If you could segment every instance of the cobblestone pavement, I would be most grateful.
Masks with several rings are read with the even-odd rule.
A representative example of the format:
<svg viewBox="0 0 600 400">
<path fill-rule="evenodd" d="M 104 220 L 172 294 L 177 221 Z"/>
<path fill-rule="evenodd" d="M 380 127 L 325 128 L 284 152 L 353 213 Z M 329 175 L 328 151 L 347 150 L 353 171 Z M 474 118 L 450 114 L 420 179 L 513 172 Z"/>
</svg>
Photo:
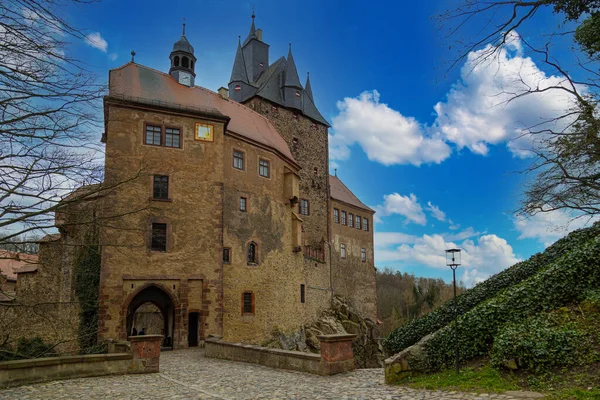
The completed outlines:
<svg viewBox="0 0 600 400">
<path fill-rule="evenodd" d="M 508 395 L 466 393 L 416 390 L 403 387 L 384 385 L 383 380 L 383 371 L 379 369 L 365 369 L 338 375 L 326 377 L 291 371 L 273 369 L 257 365 L 205 358 L 202 350 L 183 350 L 162 353 L 160 363 L 161 372 L 157 374 L 126 375 L 73 379 L 0 390 L 0 399 L 17 399 L 21 400 L 40 399 L 207 399 L 387 399 L 415 400 L 486 399 L 517 399 Z"/>
</svg>

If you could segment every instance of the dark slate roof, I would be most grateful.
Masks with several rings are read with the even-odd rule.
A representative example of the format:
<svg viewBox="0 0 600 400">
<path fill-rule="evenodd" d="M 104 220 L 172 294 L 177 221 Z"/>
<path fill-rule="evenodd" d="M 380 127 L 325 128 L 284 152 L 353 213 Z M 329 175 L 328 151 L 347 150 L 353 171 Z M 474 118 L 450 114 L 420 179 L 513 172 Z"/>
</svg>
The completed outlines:
<svg viewBox="0 0 600 400">
<path fill-rule="evenodd" d="M 374 213 L 375 211 L 367 206 L 359 200 L 337 176 L 329 175 L 330 194 L 331 198 L 345 203 Z"/>
<path fill-rule="evenodd" d="M 290 47 L 287 59 L 285 71 L 285 77 L 284 86 L 298 88 L 302 89 L 302 86 L 300 82 L 296 66 L 293 57 L 291 49 L 291 44 Z"/>
<path fill-rule="evenodd" d="M 185 36 L 186 35 L 182 35 L 180 39 L 173 45 L 173 50 L 171 51 L 182 51 L 187 52 L 192 54 L 194 53 L 194 49 Z"/>
<path fill-rule="evenodd" d="M 254 20 L 254 15 L 252 18 L 252 22 L 250 30 L 248 35 L 243 44 L 245 47 L 251 40 L 255 39 L 258 40 L 257 36 L 256 35 L 256 30 Z"/>
<path fill-rule="evenodd" d="M 199 110 L 205 113 L 230 117 L 226 130 L 268 147 L 281 155 L 296 164 L 286 142 L 268 119 L 248 107 L 237 102 L 225 99 L 219 94 L 198 86 L 190 87 L 179 84 L 172 76 L 135 63 L 130 62 L 119 68 L 109 71 L 109 96 L 114 98 L 193 110 Z"/>
<path fill-rule="evenodd" d="M 241 45 L 238 41 L 238 47 L 235 58 L 234 64 L 231 75 L 230 82 L 237 81 L 248 83 L 247 72 Z"/>
<path fill-rule="evenodd" d="M 310 82 L 310 76 L 307 72 L 307 78 L 305 88 L 306 95 L 314 102 L 313 97 L 312 90 Z"/>
</svg>

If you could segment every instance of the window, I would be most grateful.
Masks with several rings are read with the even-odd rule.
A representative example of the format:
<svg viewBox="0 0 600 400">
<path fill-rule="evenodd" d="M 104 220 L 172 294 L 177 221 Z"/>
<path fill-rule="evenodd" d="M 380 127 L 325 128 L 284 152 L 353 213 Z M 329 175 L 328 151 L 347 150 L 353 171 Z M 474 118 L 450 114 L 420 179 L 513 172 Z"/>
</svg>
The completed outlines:
<svg viewBox="0 0 600 400">
<path fill-rule="evenodd" d="M 271 109 L 273 112 L 278 112 L 278 107 L 274 106 L 272 106 Z"/>
<path fill-rule="evenodd" d="M 341 258 L 345 259 L 346 257 L 346 245 L 343 243 L 341 243 L 340 246 L 340 250 Z"/>
<path fill-rule="evenodd" d="M 241 91 L 241 87 L 240 85 L 236 85 L 234 90 L 237 92 L 240 92 Z"/>
<path fill-rule="evenodd" d="M 299 210 L 300 214 L 305 215 L 309 215 L 309 210 L 310 212 L 309 205 L 309 201 L 305 199 L 301 199 L 300 202 L 299 206 Z"/>
<path fill-rule="evenodd" d="M 305 303 L 305 286 L 306 285 L 302 284 L 300 286 L 300 301 L 301 303 Z"/>
<path fill-rule="evenodd" d="M 259 162 L 259 175 L 266 178 L 270 177 L 269 166 L 270 165 L 269 161 L 262 159 L 260 159 Z"/>
<path fill-rule="evenodd" d="M 243 197 L 240 197 L 240 211 L 247 211 L 247 198 Z"/>
<path fill-rule="evenodd" d="M 242 314 L 245 315 L 253 315 L 255 311 L 254 304 L 254 293 L 250 292 L 244 292 L 242 295 Z"/>
<path fill-rule="evenodd" d="M 166 251 L 167 237 L 167 224 L 163 223 L 152 223 L 151 250 L 164 252 Z"/>
<path fill-rule="evenodd" d="M 365 248 L 361 248 L 361 258 L 362 262 L 366 262 L 366 250 Z"/>
<path fill-rule="evenodd" d="M 177 66 L 175 67 L 179 66 L 179 60 L 180 62 L 179 56 L 175 56 L 174 59 L 174 66 Z"/>
<path fill-rule="evenodd" d="M 168 189 L 169 181 L 168 176 L 160 175 L 154 175 L 153 182 L 153 199 L 162 200 L 168 200 Z"/>
<path fill-rule="evenodd" d="M 360 230 L 361 228 L 361 217 L 357 215 L 356 214 L 355 227 Z"/>
<path fill-rule="evenodd" d="M 298 114 L 295 114 L 294 112 L 293 117 L 295 120 L 298 120 Z"/>
<path fill-rule="evenodd" d="M 317 176 L 318 176 L 318 168 L 316 167 L 314 167 L 314 175 Z"/>
<path fill-rule="evenodd" d="M 175 128 L 166 128 L 165 131 L 165 146 L 168 147 L 172 147 L 179 148 L 180 146 L 180 130 Z"/>
<path fill-rule="evenodd" d="M 341 214 L 341 223 L 342 225 L 346 225 L 347 223 L 347 216 L 346 211 L 342 211 Z"/>
<path fill-rule="evenodd" d="M 223 248 L 223 263 L 225 264 L 229 264 L 230 262 L 230 248 Z"/>
<path fill-rule="evenodd" d="M 335 208 L 334 209 L 334 223 L 339 223 L 339 210 Z"/>
<path fill-rule="evenodd" d="M 182 67 L 187 68 L 188 68 L 189 64 L 189 62 L 188 58 L 184 56 L 183 58 L 182 56 Z"/>
<path fill-rule="evenodd" d="M 349 213 L 349 217 L 348 222 L 349 222 L 348 226 L 351 227 L 355 226 L 354 225 L 354 215 L 351 213 Z"/>
<path fill-rule="evenodd" d="M 248 260 L 247 258 L 248 263 L 252 263 L 256 264 L 257 262 L 257 247 L 255 243 L 253 242 L 251 242 L 248 246 Z"/>
<path fill-rule="evenodd" d="M 241 170 L 245 169 L 244 168 L 244 153 L 240 151 L 234 151 L 233 156 L 233 164 L 234 168 Z"/>
<path fill-rule="evenodd" d="M 368 220 L 367 218 L 363 218 L 363 227 L 364 231 L 369 231 L 369 225 Z"/>
<path fill-rule="evenodd" d="M 146 125 L 146 129 L 145 144 L 155 145 L 160 146 L 161 144 L 161 126 Z"/>
<path fill-rule="evenodd" d="M 194 63 L 191 59 L 190 61 L 190 67 L 193 71 L 194 67 Z"/>
</svg>

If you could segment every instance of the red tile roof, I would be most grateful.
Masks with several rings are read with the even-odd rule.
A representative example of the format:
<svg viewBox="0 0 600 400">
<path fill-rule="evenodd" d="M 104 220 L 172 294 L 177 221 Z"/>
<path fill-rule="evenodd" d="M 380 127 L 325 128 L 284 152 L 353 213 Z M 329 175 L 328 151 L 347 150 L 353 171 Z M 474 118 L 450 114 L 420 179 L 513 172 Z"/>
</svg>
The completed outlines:
<svg viewBox="0 0 600 400">
<path fill-rule="evenodd" d="M 162 104 L 166 106 L 185 107 L 212 114 L 225 116 L 230 118 L 227 130 L 273 149 L 292 162 L 296 163 L 286 142 L 267 118 L 245 106 L 232 100 L 225 99 L 219 94 L 198 86 L 190 87 L 179 84 L 172 76 L 135 63 L 130 62 L 119 68 L 111 70 L 109 74 L 109 96 L 120 97 L 134 101 L 140 101 L 158 105 Z"/>
<path fill-rule="evenodd" d="M 37 266 L 35 266 L 39 259 L 38 255 L 34 254 L 23 254 L 0 249 L 0 273 L 9 280 L 17 281 L 17 273 L 21 272 L 20 269 L 27 268 L 29 269 L 33 267 L 37 270 Z M 27 272 L 33 272 L 32 270 Z"/>
<path fill-rule="evenodd" d="M 337 176 L 333 176 L 329 175 L 330 194 L 331 198 L 345 203 L 371 212 L 376 212 L 367 206 L 359 200 Z"/>
</svg>

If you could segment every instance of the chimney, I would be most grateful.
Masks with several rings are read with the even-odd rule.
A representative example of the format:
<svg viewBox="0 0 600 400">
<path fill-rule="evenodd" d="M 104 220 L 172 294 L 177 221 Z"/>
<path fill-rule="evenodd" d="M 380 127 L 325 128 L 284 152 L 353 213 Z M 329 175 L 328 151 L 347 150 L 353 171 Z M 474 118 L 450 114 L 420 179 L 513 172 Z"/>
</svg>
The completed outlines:
<svg viewBox="0 0 600 400">
<path fill-rule="evenodd" d="M 227 99 L 228 99 L 228 89 L 224 87 L 220 87 L 218 90 L 219 96 L 220 94 L 222 98 Z"/>
<path fill-rule="evenodd" d="M 261 30 L 260 28 L 255 31 L 255 34 L 258 40 L 262 42 L 262 28 Z"/>
</svg>

